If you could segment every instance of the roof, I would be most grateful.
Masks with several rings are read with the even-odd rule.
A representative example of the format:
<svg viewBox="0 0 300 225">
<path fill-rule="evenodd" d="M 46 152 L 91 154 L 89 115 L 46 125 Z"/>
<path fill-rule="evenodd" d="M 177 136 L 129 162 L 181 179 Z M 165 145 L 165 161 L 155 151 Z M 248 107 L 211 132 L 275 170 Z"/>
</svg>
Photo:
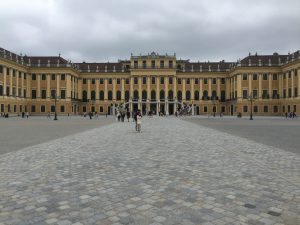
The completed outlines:
<svg viewBox="0 0 300 225">
<path fill-rule="evenodd" d="M 123 64 L 121 63 L 111 63 L 107 62 L 109 63 L 76 63 L 77 66 L 78 64 L 79 69 L 83 72 L 124 72 L 125 70 L 125 68 L 123 68 Z"/>
</svg>

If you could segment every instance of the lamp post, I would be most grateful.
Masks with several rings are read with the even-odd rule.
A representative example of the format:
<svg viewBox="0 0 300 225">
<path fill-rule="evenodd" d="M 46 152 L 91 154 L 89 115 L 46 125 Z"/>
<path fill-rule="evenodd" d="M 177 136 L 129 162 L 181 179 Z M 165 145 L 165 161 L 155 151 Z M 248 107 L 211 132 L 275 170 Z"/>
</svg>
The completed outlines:
<svg viewBox="0 0 300 225">
<path fill-rule="evenodd" d="M 248 99 L 250 102 L 250 120 L 253 120 L 253 106 L 252 108 L 253 100 L 253 95 L 251 94 L 248 98 Z"/>
</svg>

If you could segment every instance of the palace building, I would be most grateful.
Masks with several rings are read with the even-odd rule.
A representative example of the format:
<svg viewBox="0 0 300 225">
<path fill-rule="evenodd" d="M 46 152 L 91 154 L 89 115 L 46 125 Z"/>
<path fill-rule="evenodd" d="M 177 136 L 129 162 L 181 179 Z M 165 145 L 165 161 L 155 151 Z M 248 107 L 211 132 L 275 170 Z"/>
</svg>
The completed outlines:
<svg viewBox="0 0 300 225">
<path fill-rule="evenodd" d="M 250 55 L 236 62 L 192 62 L 185 60 L 177 59 L 176 55 L 161 55 L 154 53 L 143 55 L 131 55 L 130 59 L 104 63 L 73 63 L 59 56 L 42 57 L 17 55 L 0 47 L 0 99 L 1 113 L 18 114 L 28 112 L 32 115 L 40 115 L 56 112 L 60 115 L 73 115 L 92 111 L 101 114 L 114 114 L 116 106 L 125 103 L 130 111 L 139 109 L 144 113 L 149 111 L 160 112 L 171 115 L 182 105 L 190 105 L 194 115 L 204 115 L 216 113 L 221 113 L 225 115 L 250 114 L 252 105 L 253 115 L 281 116 L 288 112 L 298 112 L 300 108 L 300 51 L 284 55 L 276 53 L 269 55 Z"/>
</svg>

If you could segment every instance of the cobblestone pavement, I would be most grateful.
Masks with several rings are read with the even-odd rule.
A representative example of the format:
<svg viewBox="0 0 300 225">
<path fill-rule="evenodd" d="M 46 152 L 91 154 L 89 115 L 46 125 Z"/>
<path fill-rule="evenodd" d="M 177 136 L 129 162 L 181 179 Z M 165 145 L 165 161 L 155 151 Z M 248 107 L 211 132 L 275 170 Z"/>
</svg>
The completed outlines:
<svg viewBox="0 0 300 225">
<path fill-rule="evenodd" d="M 0 224 L 11 225 L 20 224 L 48 225 L 46 224 L 65 225 L 97 224 L 106 225 L 134 224 L 139 225 L 169 225 L 173 224 L 188 225 L 200 224 L 209 225 L 237 224 L 270 225 L 275 224 L 300 225 L 300 159 L 299 155 L 242 138 L 174 118 L 143 118 L 142 133 L 135 133 L 133 123 L 115 123 L 98 128 L 1 155 L 0 162 Z"/>
</svg>

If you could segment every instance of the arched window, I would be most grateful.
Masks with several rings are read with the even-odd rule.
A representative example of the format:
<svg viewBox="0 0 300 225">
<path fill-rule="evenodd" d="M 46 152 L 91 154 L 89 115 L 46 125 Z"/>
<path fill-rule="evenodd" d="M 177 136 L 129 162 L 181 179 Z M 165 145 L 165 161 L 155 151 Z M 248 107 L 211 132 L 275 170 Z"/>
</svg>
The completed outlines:
<svg viewBox="0 0 300 225">
<path fill-rule="evenodd" d="M 91 100 L 95 101 L 94 100 L 96 99 L 96 95 L 95 91 L 91 91 Z"/>
<path fill-rule="evenodd" d="M 168 94 L 168 98 L 169 100 L 173 100 L 173 91 L 171 90 L 169 90 Z"/>
<path fill-rule="evenodd" d="M 156 100 L 156 93 L 153 89 L 151 92 L 151 100 L 154 101 Z"/>
<path fill-rule="evenodd" d="M 214 89 L 214 91 L 212 91 L 212 96 L 211 97 L 213 98 L 210 98 L 216 100 L 217 98 L 217 93 Z"/>
<path fill-rule="evenodd" d="M 178 91 L 177 94 L 178 101 L 182 101 L 182 92 L 180 91 Z"/>
<path fill-rule="evenodd" d="M 205 90 L 203 92 L 203 100 L 208 100 L 208 92 L 209 91 Z"/>
<path fill-rule="evenodd" d="M 225 102 L 226 98 L 226 96 L 225 91 L 221 91 L 221 101 L 224 102 Z"/>
<path fill-rule="evenodd" d="M 142 92 L 142 100 L 147 100 L 147 92 L 148 91 L 144 90 Z"/>
<path fill-rule="evenodd" d="M 87 102 L 87 91 L 84 90 L 82 93 L 82 100 L 83 102 Z"/>
<path fill-rule="evenodd" d="M 194 93 L 194 96 L 195 100 L 199 100 L 199 91 L 197 89 Z"/>
<path fill-rule="evenodd" d="M 190 100 L 191 98 L 191 96 L 190 91 L 186 91 L 186 100 Z"/>
<path fill-rule="evenodd" d="M 108 100 L 112 100 L 112 91 L 108 91 Z"/>
<path fill-rule="evenodd" d="M 129 97 L 130 97 L 129 91 L 125 91 L 125 101 L 129 101 Z"/>
<path fill-rule="evenodd" d="M 164 100 L 165 98 L 165 94 L 164 90 L 161 90 L 160 93 L 160 100 Z"/>
<path fill-rule="evenodd" d="M 99 95 L 99 99 L 103 101 L 104 99 L 104 91 L 100 91 Z"/>
<path fill-rule="evenodd" d="M 136 91 L 135 89 L 133 99 L 136 100 L 140 99 L 139 98 L 137 89 Z"/>
<path fill-rule="evenodd" d="M 116 100 L 121 100 L 121 91 L 117 91 L 116 94 Z"/>
</svg>

